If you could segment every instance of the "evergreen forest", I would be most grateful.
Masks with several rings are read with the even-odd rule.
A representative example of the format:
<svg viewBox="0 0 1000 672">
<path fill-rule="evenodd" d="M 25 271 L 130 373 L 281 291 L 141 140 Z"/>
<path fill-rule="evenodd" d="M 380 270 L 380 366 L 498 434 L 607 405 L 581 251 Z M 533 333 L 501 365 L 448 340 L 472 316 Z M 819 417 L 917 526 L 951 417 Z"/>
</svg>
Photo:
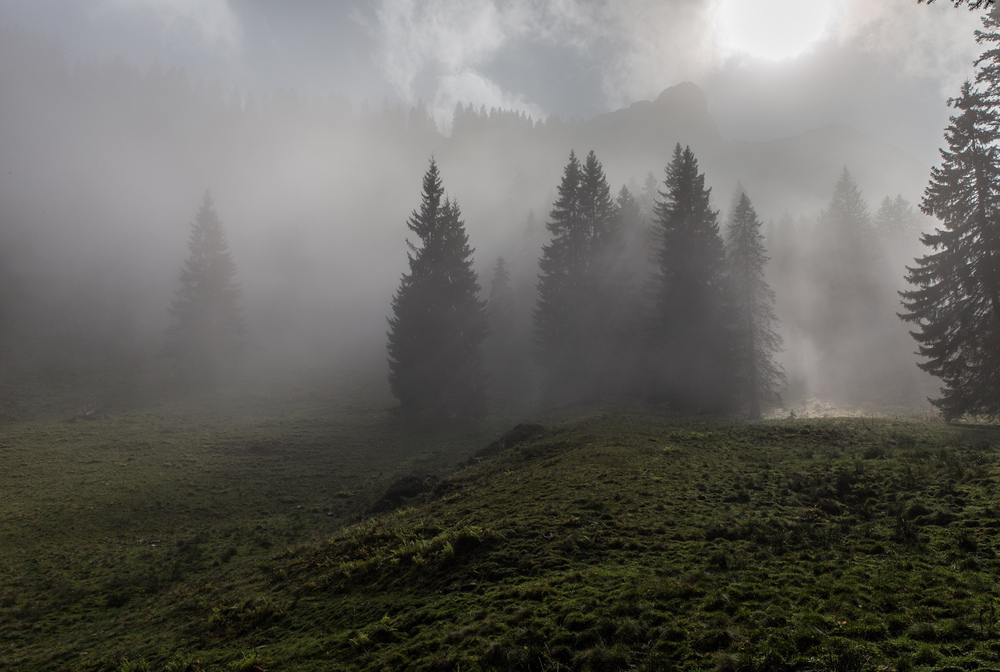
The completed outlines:
<svg viewBox="0 0 1000 672">
<path fill-rule="evenodd" d="M 0 185 L 0 272 L 4 273 L 0 348 L 7 390 L 35 381 L 73 405 L 95 397 L 116 403 L 235 380 L 232 374 L 289 382 L 346 369 L 397 381 L 398 358 L 385 350 L 386 319 L 405 307 L 400 277 L 415 278 L 425 240 L 406 223 L 411 211 L 422 217 L 421 177 L 432 157 L 467 240 L 463 264 L 489 322 L 473 329 L 479 382 L 469 408 L 522 410 L 583 402 L 642 399 L 697 410 L 748 413 L 755 397 L 737 358 L 739 300 L 767 304 L 768 340 L 769 382 L 758 394 L 786 414 L 820 400 L 842 407 L 916 408 L 937 392 L 934 379 L 920 372 L 907 329 L 895 316 L 908 264 L 921 252 L 920 234 L 934 224 L 917 209 L 927 170 L 910 156 L 842 126 L 754 146 L 726 141 L 715 128 L 704 92 L 689 82 L 668 88 L 654 101 L 585 121 L 458 105 L 445 136 L 424 107 L 355 107 L 343 98 L 307 99 L 285 90 L 263 98 L 191 80 L 183 71 L 155 64 L 144 73 L 119 62 L 70 64 L 56 42 L 8 29 L 3 41 L 2 165 L 9 178 Z M 214 299 L 224 314 L 208 343 L 181 345 L 196 320 L 197 235 L 209 219 L 224 225 L 206 241 L 221 257 Z M 740 194 L 746 195 L 755 214 L 755 253 L 725 250 Z M 739 298 L 730 261 L 753 265 L 753 294 Z M 782 158 L 795 143 L 823 148 L 795 161 Z M 35 197 L 27 179 L 44 172 L 48 191 Z M 42 118 L 32 112 L 39 100 L 50 112 Z"/>
</svg>

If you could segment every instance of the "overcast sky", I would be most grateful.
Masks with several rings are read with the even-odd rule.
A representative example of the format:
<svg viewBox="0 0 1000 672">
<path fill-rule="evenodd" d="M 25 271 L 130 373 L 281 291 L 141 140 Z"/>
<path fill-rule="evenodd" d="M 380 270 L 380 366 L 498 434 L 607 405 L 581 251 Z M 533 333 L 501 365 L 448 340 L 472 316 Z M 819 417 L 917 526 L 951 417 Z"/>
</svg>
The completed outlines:
<svg viewBox="0 0 1000 672">
<path fill-rule="evenodd" d="M 312 97 L 343 93 L 356 104 L 425 101 L 445 129 L 457 101 L 522 109 L 537 117 L 553 114 L 583 119 L 656 96 L 665 88 L 687 79 L 706 90 L 711 111 L 728 140 L 767 140 L 831 123 L 847 123 L 903 148 L 929 163 L 935 161 L 948 114 L 945 102 L 973 72 L 972 63 L 979 51 L 972 34 L 979 24 L 977 13 L 955 9 L 944 0 L 927 7 L 912 0 L 397 0 L 338 0 L 0 0 L 0 23 L 60 38 L 71 61 L 122 59 L 144 70 L 153 62 L 185 68 L 193 79 L 214 80 L 262 96 L 284 87 Z"/>
</svg>

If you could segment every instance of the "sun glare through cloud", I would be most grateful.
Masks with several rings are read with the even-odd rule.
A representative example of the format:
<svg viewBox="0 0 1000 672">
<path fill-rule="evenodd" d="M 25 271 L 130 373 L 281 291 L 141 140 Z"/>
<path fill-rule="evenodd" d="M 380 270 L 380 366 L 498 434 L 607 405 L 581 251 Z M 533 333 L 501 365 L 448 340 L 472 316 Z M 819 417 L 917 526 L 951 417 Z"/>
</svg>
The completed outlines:
<svg viewBox="0 0 1000 672">
<path fill-rule="evenodd" d="M 718 22 L 720 30 L 720 41 L 727 54 L 743 54 L 767 60 L 780 60 L 797 57 L 823 37 L 832 16 L 832 2 L 827 0 L 722 0 L 718 6 Z"/>
</svg>

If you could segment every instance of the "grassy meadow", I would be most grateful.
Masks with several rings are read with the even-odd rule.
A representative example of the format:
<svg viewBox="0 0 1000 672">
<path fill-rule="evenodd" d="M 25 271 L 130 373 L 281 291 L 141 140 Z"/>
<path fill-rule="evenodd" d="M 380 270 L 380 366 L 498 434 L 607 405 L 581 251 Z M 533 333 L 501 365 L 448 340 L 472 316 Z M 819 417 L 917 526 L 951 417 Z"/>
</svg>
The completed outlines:
<svg viewBox="0 0 1000 672">
<path fill-rule="evenodd" d="M 377 385 L 334 397 L 303 389 L 271 396 L 247 391 L 103 410 L 95 419 L 72 421 L 74 412 L 56 405 L 4 410 L 0 431 L 0 669 L 116 671 L 407 670 L 1000 670 L 1000 503 L 997 492 L 999 431 L 993 426 L 879 418 L 800 418 L 747 424 L 668 416 L 651 409 L 589 409 L 528 418 L 494 417 L 476 426 L 446 432 L 406 427 L 388 411 L 389 401 Z M 397 477 L 412 473 L 441 478 L 433 488 L 384 513 L 370 514 L 372 505 Z M 469 458 L 521 419 L 543 423 L 546 433 L 485 460 Z"/>
</svg>

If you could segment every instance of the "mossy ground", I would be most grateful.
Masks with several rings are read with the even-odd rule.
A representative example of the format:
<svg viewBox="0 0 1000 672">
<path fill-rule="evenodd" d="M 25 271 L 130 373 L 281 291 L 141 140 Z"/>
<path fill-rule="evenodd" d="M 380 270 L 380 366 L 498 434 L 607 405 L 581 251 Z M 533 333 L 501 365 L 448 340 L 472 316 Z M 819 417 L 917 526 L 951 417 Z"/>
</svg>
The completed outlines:
<svg viewBox="0 0 1000 672">
<path fill-rule="evenodd" d="M 470 467 L 456 466 L 509 426 L 509 418 L 451 432 L 409 429 L 369 399 L 239 403 L 216 397 L 109 414 L 97 420 L 69 424 L 54 416 L 5 419 L 0 451 L 0 668 L 23 670 L 577 670 L 1000 670 L 998 442 L 996 427 L 882 419 L 803 419 L 737 424 L 666 417 L 650 411 L 597 411 L 541 420 L 552 429 L 541 438 Z M 392 513 L 364 518 L 363 512 L 396 475 L 416 470 L 447 476 L 443 485 Z"/>
</svg>

